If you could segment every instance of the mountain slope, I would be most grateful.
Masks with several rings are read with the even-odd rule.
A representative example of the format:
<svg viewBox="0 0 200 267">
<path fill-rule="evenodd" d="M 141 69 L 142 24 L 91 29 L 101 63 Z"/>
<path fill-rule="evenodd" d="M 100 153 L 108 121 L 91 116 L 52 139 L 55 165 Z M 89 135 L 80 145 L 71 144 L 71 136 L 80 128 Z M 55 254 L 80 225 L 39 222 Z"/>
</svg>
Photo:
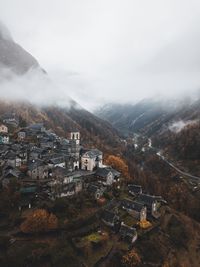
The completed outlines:
<svg viewBox="0 0 200 267">
<path fill-rule="evenodd" d="M 70 107 L 62 108 L 56 105 L 52 106 L 45 102 L 43 107 L 40 103 L 40 106 L 25 102 L 18 101 L 18 102 L 11 100 L 5 101 L 1 100 L 0 107 L 0 116 L 6 113 L 14 112 L 29 124 L 30 123 L 39 122 L 43 121 L 45 125 L 63 136 L 66 136 L 68 131 L 75 129 L 77 129 L 81 132 L 83 140 L 88 143 L 91 139 L 91 145 L 95 144 L 99 146 L 103 146 L 105 148 L 113 144 L 114 146 L 118 147 L 119 143 L 119 138 L 117 132 L 109 123 L 102 120 L 92 114 L 79 106 L 76 102 L 68 98 L 65 102 L 70 102 Z M 5 26 L 0 23 L 0 71 L 2 79 L 6 78 L 7 80 L 12 79 L 12 75 L 6 75 L 9 73 L 14 73 L 23 79 L 23 75 L 30 70 L 33 69 L 39 70 L 39 75 L 45 75 L 44 72 L 40 72 L 41 68 L 36 59 L 15 42 L 13 40 Z M 13 89 L 12 94 L 17 96 L 18 93 L 16 88 L 19 88 L 19 86 L 15 88 L 15 84 L 13 81 L 12 85 Z M 37 84 L 37 71 L 32 79 L 36 79 L 36 86 Z M 44 88 L 47 89 L 44 93 L 44 100 L 45 98 L 45 94 L 48 94 L 48 88 Z M 34 88 L 32 88 L 32 94 L 34 94 Z M 50 91 L 54 86 L 50 84 L 51 87 Z M 26 93 L 26 88 L 24 88 L 24 92 Z M 22 82 L 20 86 L 24 86 Z M 38 79 L 40 83 L 40 78 L 38 78 Z M 8 72 L 4 70 L 9 70 Z"/>
<path fill-rule="evenodd" d="M 67 137 L 68 132 L 75 130 L 75 129 L 80 131 L 82 136 L 82 143 L 91 146 L 97 146 L 105 151 L 110 150 L 112 146 L 117 149 L 120 147 L 120 141 L 116 130 L 108 123 L 98 118 L 89 112 L 83 109 L 70 108 L 66 108 L 55 106 L 49 106 L 41 107 L 33 105 L 29 103 L 19 102 L 0 102 L 0 117 L 6 113 L 14 113 L 20 117 L 20 121 L 25 121 L 27 124 L 39 122 L 43 122 L 45 126 L 49 129 L 51 129 L 61 136 Z"/>
<path fill-rule="evenodd" d="M 135 133 L 146 137 L 151 139 L 153 146 L 157 151 L 162 150 L 163 155 L 164 155 L 178 167 L 182 170 L 193 175 L 200 176 L 200 133 L 200 99 L 196 98 L 195 100 L 188 99 L 176 100 L 155 101 L 150 99 L 143 100 L 135 105 L 111 105 L 103 108 L 97 112 L 98 116 L 106 119 L 125 136 L 131 136 Z"/>
<path fill-rule="evenodd" d="M 4 25 L 0 24 L 0 60 L 1 68 L 8 68 L 12 70 L 14 72 L 18 74 L 23 74 L 29 70 L 31 68 L 36 68 L 40 67 L 36 59 L 19 45 L 13 41 L 8 31 Z"/>
<path fill-rule="evenodd" d="M 107 120 L 117 129 L 124 135 L 128 135 L 136 132 L 144 134 L 150 137 L 151 136 L 162 132 L 166 130 L 173 122 L 181 120 L 191 120 L 198 119 L 200 114 L 200 99 L 193 100 L 186 98 L 181 100 L 161 100 L 147 99 L 143 100 L 138 103 L 133 105 L 129 104 L 119 105 L 121 104 L 107 105 L 96 111 L 96 115 Z"/>
</svg>

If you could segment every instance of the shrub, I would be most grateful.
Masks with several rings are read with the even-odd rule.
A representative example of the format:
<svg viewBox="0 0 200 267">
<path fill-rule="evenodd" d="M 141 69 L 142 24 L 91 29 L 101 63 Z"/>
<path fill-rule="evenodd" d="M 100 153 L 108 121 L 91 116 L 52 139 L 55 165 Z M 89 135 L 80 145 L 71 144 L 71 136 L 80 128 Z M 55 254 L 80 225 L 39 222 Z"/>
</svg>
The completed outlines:
<svg viewBox="0 0 200 267">
<path fill-rule="evenodd" d="M 21 225 L 21 231 L 25 233 L 34 233 L 43 232 L 55 229 L 58 227 L 58 220 L 56 216 L 54 214 L 50 213 L 43 209 L 38 209 L 34 211 L 33 211 Z"/>
</svg>

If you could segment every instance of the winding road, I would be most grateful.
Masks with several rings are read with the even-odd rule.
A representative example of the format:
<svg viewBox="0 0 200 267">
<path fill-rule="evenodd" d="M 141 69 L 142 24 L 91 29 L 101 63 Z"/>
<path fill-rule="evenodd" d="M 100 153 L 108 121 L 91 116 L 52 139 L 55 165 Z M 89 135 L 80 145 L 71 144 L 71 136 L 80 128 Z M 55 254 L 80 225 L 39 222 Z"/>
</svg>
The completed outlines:
<svg viewBox="0 0 200 267">
<path fill-rule="evenodd" d="M 158 149 L 156 149 L 156 148 L 152 146 L 152 141 L 149 137 L 148 142 L 148 144 L 149 148 L 150 148 L 156 152 L 156 154 L 158 156 L 164 161 L 171 167 L 177 171 L 179 173 L 187 177 L 194 179 L 199 182 L 200 182 L 200 177 L 193 175 L 189 173 L 185 172 L 181 170 L 172 163 L 169 161 L 162 155 L 160 154 L 162 153 L 158 152 L 155 151 L 158 151 Z"/>
<path fill-rule="evenodd" d="M 185 172 L 176 167 L 175 165 L 170 162 L 163 156 L 158 152 L 155 154 L 157 155 L 170 166 L 178 172 L 183 175 L 187 177 L 192 178 L 199 181 L 200 183 L 200 177 L 192 175 L 192 174 Z"/>
</svg>

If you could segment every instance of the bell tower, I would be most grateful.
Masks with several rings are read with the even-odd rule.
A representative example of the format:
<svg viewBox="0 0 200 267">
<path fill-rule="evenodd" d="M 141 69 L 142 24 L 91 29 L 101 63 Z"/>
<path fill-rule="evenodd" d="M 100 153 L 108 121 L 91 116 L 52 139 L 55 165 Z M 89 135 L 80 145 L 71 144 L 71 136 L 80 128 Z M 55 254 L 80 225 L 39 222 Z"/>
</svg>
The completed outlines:
<svg viewBox="0 0 200 267">
<path fill-rule="evenodd" d="M 79 144 L 80 146 L 80 132 L 76 131 L 72 131 L 74 132 L 70 132 L 70 140 L 74 140 L 78 146 Z"/>
</svg>

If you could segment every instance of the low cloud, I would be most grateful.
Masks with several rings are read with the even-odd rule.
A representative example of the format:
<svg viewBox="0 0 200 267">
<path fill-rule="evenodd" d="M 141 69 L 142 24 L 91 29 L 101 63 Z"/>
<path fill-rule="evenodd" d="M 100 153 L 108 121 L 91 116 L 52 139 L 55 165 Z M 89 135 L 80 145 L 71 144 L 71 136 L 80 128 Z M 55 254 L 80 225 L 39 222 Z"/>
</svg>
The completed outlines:
<svg viewBox="0 0 200 267">
<path fill-rule="evenodd" d="M 182 130 L 188 126 L 196 124 L 200 121 L 196 120 L 190 120 L 186 121 L 181 120 L 174 122 L 169 126 L 169 130 L 172 132 L 177 133 L 181 132 Z"/>
<path fill-rule="evenodd" d="M 139 1 L 133 0 L 104 0 L 98 1 L 94 0 L 76 1 L 62 0 L 56 1 L 42 0 L 20 0 L 20 2 L 11 0 L 0 0 L 0 16 L 11 32 L 14 40 L 21 45 L 36 58 L 40 65 L 48 72 L 50 77 L 58 84 L 62 83 L 62 88 L 58 89 L 53 86 L 53 92 L 48 91 L 45 97 L 45 103 L 49 98 L 51 102 L 59 96 L 62 102 L 66 94 L 71 96 L 83 106 L 91 110 L 105 103 L 114 102 L 118 103 L 135 102 L 145 98 L 162 96 L 163 97 L 177 97 L 194 94 L 200 87 L 200 34 L 199 30 L 200 16 L 200 1 L 194 0 L 187 1 L 177 0 L 162 1 L 158 0 L 143 0 Z M 9 33 L 3 28 L 3 35 L 8 37 Z M 40 91 L 34 96 L 40 99 Z M 48 7 L 48 12 L 43 11 Z M 54 72 L 55 77 L 50 72 Z"/>
<path fill-rule="evenodd" d="M 64 107 L 69 108 L 71 104 L 71 99 L 68 95 L 66 89 L 60 87 L 51 80 L 48 75 L 44 73 L 41 69 L 37 68 L 33 68 L 23 75 L 17 75 L 9 69 L 4 68 L 0 67 L 0 99 L 8 101 L 27 101 L 33 104 L 45 106 L 46 105 L 58 105 Z"/>
</svg>

